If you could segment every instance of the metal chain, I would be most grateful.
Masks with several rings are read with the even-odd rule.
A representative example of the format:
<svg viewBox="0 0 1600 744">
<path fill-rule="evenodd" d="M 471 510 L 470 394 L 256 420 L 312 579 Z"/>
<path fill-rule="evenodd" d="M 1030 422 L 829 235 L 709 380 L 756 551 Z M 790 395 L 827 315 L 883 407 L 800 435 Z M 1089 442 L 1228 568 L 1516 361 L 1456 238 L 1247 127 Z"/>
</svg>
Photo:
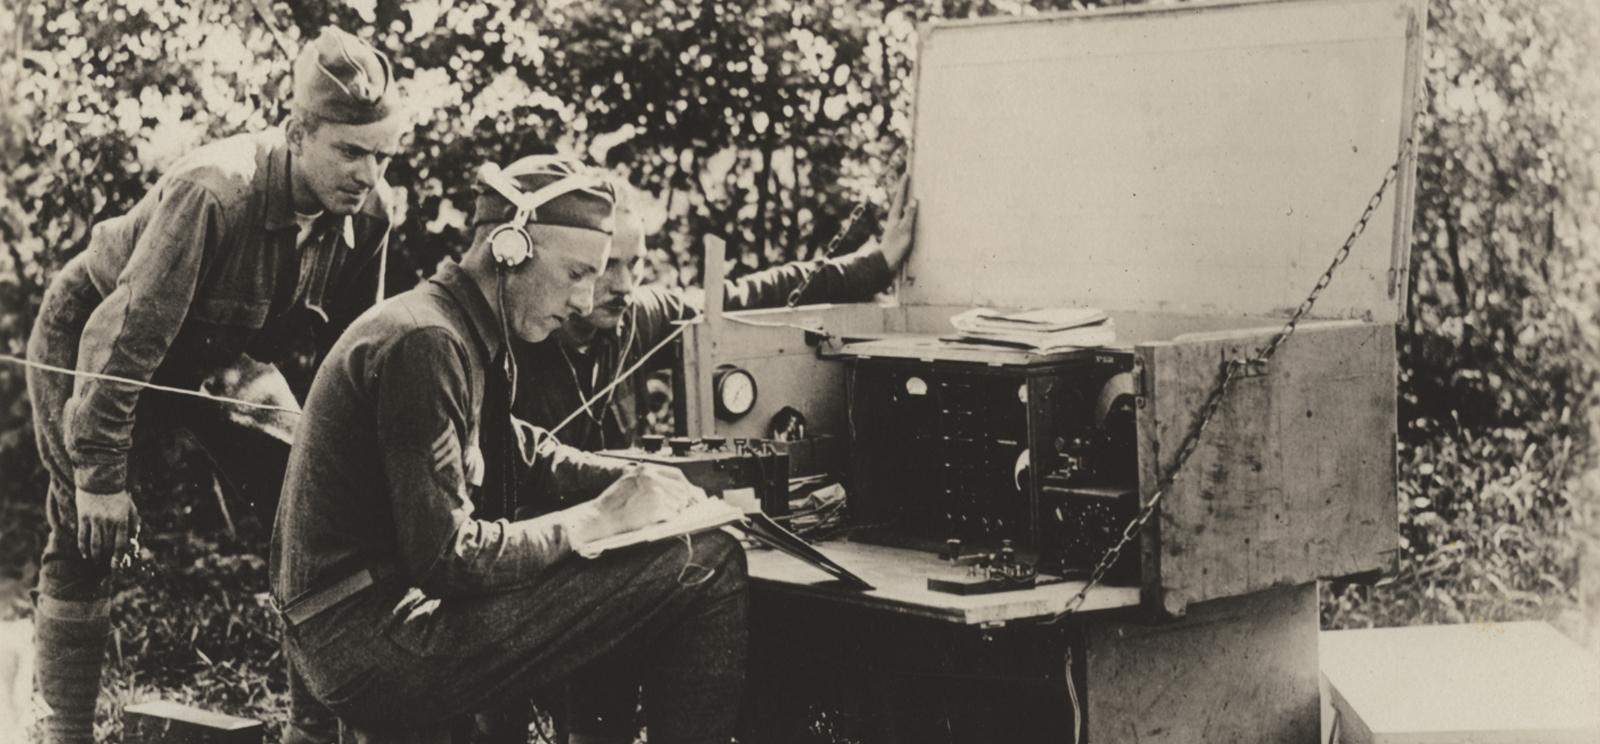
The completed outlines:
<svg viewBox="0 0 1600 744">
<path fill-rule="evenodd" d="M 1368 223 L 1379 207 L 1414 144 L 1414 137 L 1408 137 L 1395 160 L 1388 168 L 1379 187 L 1369 200 L 1358 221 L 1312 289 L 1278 333 L 1249 360 L 1233 359 L 1223 363 L 1218 380 L 1207 397 L 1166 474 L 1159 479 L 1153 492 L 1124 530 L 1118 540 L 1102 556 L 1091 572 L 1083 587 L 1069 600 L 1065 608 L 1045 622 L 1054 622 L 1082 607 L 1089 593 L 1120 558 L 1123 551 L 1154 516 L 1161 501 L 1198 446 L 1201 437 L 1217 413 L 1230 385 L 1242 369 L 1264 363 L 1272 358 L 1286 340 L 1294 334 L 1300 321 L 1314 306 L 1323 290 L 1329 286 L 1336 271 L 1347 259 L 1354 244 L 1364 232 Z"/>
</svg>

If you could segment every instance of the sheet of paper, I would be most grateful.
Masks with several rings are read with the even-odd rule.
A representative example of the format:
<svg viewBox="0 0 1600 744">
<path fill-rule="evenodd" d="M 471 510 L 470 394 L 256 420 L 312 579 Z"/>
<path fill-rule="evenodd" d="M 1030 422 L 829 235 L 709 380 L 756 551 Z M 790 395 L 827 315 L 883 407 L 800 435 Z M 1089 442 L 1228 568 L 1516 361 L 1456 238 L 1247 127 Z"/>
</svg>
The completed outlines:
<svg viewBox="0 0 1600 744">
<path fill-rule="evenodd" d="M 603 538 L 574 546 L 574 551 L 585 558 L 595 558 L 606 551 L 705 531 L 740 521 L 745 517 L 742 510 L 720 499 L 707 499 L 689 507 L 672 519 L 644 527 L 640 529 Z"/>
<path fill-rule="evenodd" d="M 1100 308 L 1058 307 L 1008 313 L 986 308 L 977 308 L 955 315 L 950 319 L 953 326 L 962 331 L 1027 331 L 1044 332 L 1059 331 L 1102 323 L 1109 318 Z"/>
</svg>

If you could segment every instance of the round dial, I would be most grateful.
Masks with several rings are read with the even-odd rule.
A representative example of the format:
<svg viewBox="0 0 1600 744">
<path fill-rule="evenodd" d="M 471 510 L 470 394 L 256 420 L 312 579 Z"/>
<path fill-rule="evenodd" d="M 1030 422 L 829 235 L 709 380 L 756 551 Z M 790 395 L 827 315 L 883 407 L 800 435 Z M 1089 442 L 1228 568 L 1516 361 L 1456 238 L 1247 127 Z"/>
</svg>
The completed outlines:
<svg viewBox="0 0 1600 744">
<path fill-rule="evenodd" d="M 757 387 L 754 377 L 747 371 L 741 368 L 726 365 L 718 369 L 714 379 L 714 404 L 718 417 L 731 420 L 741 417 L 752 410 L 757 397 Z"/>
</svg>

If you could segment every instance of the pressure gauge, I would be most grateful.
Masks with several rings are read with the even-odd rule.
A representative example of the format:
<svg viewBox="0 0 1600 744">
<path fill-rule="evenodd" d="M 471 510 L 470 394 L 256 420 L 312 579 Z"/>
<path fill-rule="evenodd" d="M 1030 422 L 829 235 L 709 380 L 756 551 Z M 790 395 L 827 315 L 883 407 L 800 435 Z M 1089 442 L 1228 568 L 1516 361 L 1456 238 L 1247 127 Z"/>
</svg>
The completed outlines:
<svg viewBox="0 0 1600 744">
<path fill-rule="evenodd" d="M 714 410 L 718 418 L 731 421 L 739 418 L 752 411 L 757 395 L 757 386 L 754 378 L 747 370 L 731 365 L 723 365 L 718 367 L 713 379 L 714 399 Z"/>
</svg>

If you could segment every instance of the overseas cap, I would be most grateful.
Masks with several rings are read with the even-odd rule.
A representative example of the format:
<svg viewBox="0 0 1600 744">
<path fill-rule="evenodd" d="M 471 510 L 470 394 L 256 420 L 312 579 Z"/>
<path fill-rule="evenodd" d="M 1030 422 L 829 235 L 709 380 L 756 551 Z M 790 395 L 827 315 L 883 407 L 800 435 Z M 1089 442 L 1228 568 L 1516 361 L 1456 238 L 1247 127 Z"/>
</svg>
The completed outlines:
<svg viewBox="0 0 1600 744">
<path fill-rule="evenodd" d="M 475 182 L 476 198 L 472 222 L 474 226 L 512 222 L 521 207 L 528 210 L 527 224 L 560 226 L 592 230 L 609 235 L 613 233 L 615 193 L 607 176 L 593 171 L 575 161 L 557 156 L 532 156 L 520 159 L 503 168 L 489 164 L 480 169 Z"/>
<path fill-rule="evenodd" d="M 314 40 L 302 49 L 293 66 L 293 90 L 290 106 L 293 111 L 344 124 L 366 124 L 384 120 L 395 111 L 397 97 L 393 90 L 392 68 L 387 57 L 362 40 L 336 27 L 328 26 Z"/>
</svg>

